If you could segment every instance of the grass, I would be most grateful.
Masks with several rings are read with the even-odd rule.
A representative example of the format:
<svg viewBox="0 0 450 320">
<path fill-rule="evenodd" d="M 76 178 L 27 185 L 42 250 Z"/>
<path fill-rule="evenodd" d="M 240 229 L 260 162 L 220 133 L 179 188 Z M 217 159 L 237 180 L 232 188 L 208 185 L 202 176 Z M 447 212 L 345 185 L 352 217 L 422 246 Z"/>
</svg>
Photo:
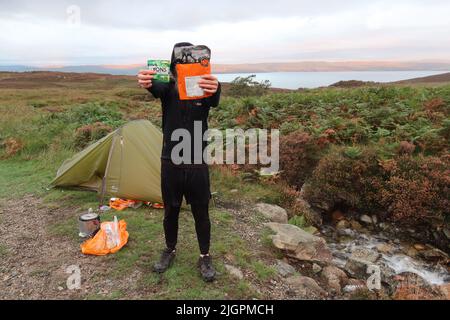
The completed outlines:
<svg viewBox="0 0 450 320">
<path fill-rule="evenodd" d="M 43 168 L 44 165 L 37 160 L 23 161 L 5 160 L 0 162 L 0 198 L 19 198 L 29 193 L 34 193 L 38 195 L 45 193 L 45 187 L 52 177 L 54 173 L 46 168 Z"/>
<path fill-rule="evenodd" d="M 7 247 L 1 244 L 0 245 L 0 257 L 6 256 L 8 252 L 8 251 Z"/>
<path fill-rule="evenodd" d="M 274 275 L 273 270 L 265 268 L 261 262 L 252 263 L 249 245 L 231 231 L 233 220 L 228 213 L 220 210 L 212 209 L 211 214 L 213 239 L 211 251 L 214 255 L 214 263 L 219 273 L 218 280 L 212 284 L 205 284 L 199 276 L 196 266 L 199 252 L 195 232 L 193 218 L 189 210 L 183 210 L 180 215 L 180 225 L 177 256 L 173 267 L 161 276 L 151 271 L 153 263 L 159 258 L 160 251 L 164 246 L 162 223 L 163 210 L 140 208 L 135 210 L 129 209 L 119 212 L 109 212 L 102 214 L 102 221 L 112 221 L 115 214 L 119 219 L 125 219 L 130 236 L 129 241 L 125 248 L 113 255 L 105 257 L 111 267 L 111 275 L 116 278 L 122 277 L 137 269 L 141 270 L 143 274 L 140 284 L 141 289 L 145 292 L 150 288 L 152 292 L 146 298 L 157 299 L 223 299 L 231 297 L 238 299 L 249 299 L 259 296 L 250 290 L 248 280 L 237 280 L 232 278 L 226 273 L 223 263 L 225 255 L 236 251 L 239 257 L 243 262 L 237 264 L 255 272 L 258 279 L 266 280 Z M 79 240 L 76 233 L 78 223 L 75 216 L 51 226 L 49 231 L 53 236 L 70 238 L 74 245 L 79 245 Z M 104 299 L 103 295 L 91 295 L 87 299 Z M 90 204 L 86 204 L 82 207 L 87 208 Z M 114 299 L 108 295 L 107 299 Z M 60 201 L 62 199 L 52 196 Z"/>
<path fill-rule="evenodd" d="M 78 151 L 75 141 L 78 128 L 100 121 L 113 129 L 132 119 L 148 119 L 157 125 L 161 125 L 161 106 L 137 87 L 133 78 L 85 75 L 86 79 L 65 75 L 63 80 L 50 77 L 40 79 L 38 74 L 18 75 L 16 87 L 0 88 L 0 200 L 11 199 L 18 201 L 29 193 L 43 200 L 41 205 L 50 209 L 75 208 L 72 217 L 55 223 L 49 227 L 50 236 L 70 239 L 75 247 L 79 245 L 77 214 L 98 206 L 96 193 L 46 189 L 62 162 Z M 402 140 L 411 141 L 417 145 L 417 153 L 433 154 L 448 149 L 450 85 L 436 87 L 385 87 L 348 89 L 320 89 L 242 98 L 223 97 L 220 107 L 211 112 L 210 128 L 279 128 L 283 135 L 302 129 L 318 139 L 328 139 L 332 144 L 345 146 L 347 158 L 359 158 L 361 145 L 370 145 L 382 149 L 387 158 Z M 179 246 L 175 266 L 163 275 L 155 275 L 150 269 L 164 245 L 162 222 L 162 211 L 145 208 L 103 213 L 102 220 L 112 220 L 114 215 L 127 221 L 130 240 L 126 247 L 116 254 L 104 257 L 113 277 L 122 278 L 134 270 L 140 270 L 139 288 L 143 293 L 142 298 L 161 299 L 240 299 L 265 298 L 254 290 L 255 284 L 261 285 L 275 277 L 275 269 L 261 257 L 254 244 L 244 239 L 236 227 L 239 222 L 230 212 L 213 206 L 211 213 L 213 235 L 212 248 L 215 264 L 220 274 L 216 283 L 206 284 L 201 280 L 195 266 L 199 254 L 192 216 L 188 209 L 183 211 L 180 218 Z M 282 186 L 272 183 L 264 183 L 225 167 L 215 167 L 211 172 L 212 191 L 217 192 L 215 198 L 231 205 L 237 202 L 265 202 L 285 206 Z M 269 230 L 264 229 L 258 236 L 264 250 L 274 258 L 281 258 L 282 254 L 272 247 Z M 226 271 L 223 263 L 231 258 L 234 265 L 250 276 L 240 280 L 232 278 Z M 120 299 L 127 296 L 127 291 L 117 290 L 104 295 L 93 291 L 85 299 Z M 245 222 L 250 226 L 261 225 L 261 216 L 250 213 Z M 295 217 L 289 222 L 311 232 L 302 217 Z M 5 142 L 13 138 L 19 147 L 15 150 L 9 150 Z M 7 248 L 0 245 L 0 257 L 8 253 Z M 0 73 L 0 78 L 11 76 Z"/>
</svg>

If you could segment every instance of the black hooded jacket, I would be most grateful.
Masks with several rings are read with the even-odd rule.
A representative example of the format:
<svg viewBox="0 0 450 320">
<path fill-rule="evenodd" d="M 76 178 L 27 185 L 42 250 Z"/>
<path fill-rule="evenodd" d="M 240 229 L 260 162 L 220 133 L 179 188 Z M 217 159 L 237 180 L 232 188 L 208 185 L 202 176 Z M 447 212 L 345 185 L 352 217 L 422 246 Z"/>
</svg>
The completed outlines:
<svg viewBox="0 0 450 320">
<path fill-rule="evenodd" d="M 217 92 L 212 96 L 207 98 L 196 100 L 180 100 L 176 83 L 173 78 L 169 83 L 166 83 L 154 80 L 152 86 L 148 91 L 156 98 L 161 99 L 162 105 L 162 112 L 163 146 L 161 159 L 170 161 L 172 150 L 180 141 L 171 141 L 172 133 L 177 129 L 185 129 L 190 133 L 191 139 L 191 163 L 193 164 L 195 158 L 201 158 L 204 165 L 204 161 L 202 155 L 195 155 L 194 144 L 194 139 L 199 139 L 198 142 L 202 141 L 202 152 L 208 144 L 201 139 L 208 128 L 207 122 L 210 108 L 218 106 L 220 99 L 221 87 L 220 82 Z M 194 136 L 194 121 L 200 121 L 202 125 L 202 137 Z M 174 53 L 172 53 L 172 57 L 170 69 L 174 78 L 176 78 L 176 73 L 174 57 Z M 187 43 L 177 43 L 174 47 L 190 46 L 193 44 Z"/>
</svg>

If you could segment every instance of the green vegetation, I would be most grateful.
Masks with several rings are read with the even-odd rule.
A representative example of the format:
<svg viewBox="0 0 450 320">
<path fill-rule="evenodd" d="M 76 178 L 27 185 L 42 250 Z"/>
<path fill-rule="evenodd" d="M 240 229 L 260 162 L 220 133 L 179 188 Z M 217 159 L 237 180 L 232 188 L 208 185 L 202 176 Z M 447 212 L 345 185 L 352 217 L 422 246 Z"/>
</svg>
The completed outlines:
<svg viewBox="0 0 450 320">
<path fill-rule="evenodd" d="M 338 207 L 350 208 L 360 212 L 373 212 L 387 219 L 408 224 L 423 223 L 439 227 L 448 222 L 449 141 L 450 89 L 449 85 L 438 87 L 412 87 L 382 86 L 351 89 L 321 89 L 238 98 L 229 97 L 223 100 L 222 106 L 213 112 L 213 124 L 220 128 L 234 127 L 249 128 L 277 128 L 281 130 L 280 159 L 283 179 L 298 190 L 305 185 L 305 198 L 314 205 L 330 209 Z"/>
<path fill-rule="evenodd" d="M 241 201 L 252 203 L 261 201 L 281 205 L 289 210 L 290 223 L 311 232 L 315 232 L 303 215 L 303 208 L 296 202 L 301 186 L 308 202 L 327 211 L 336 207 L 354 209 L 358 212 L 378 214 L 382 218 L 409 224 L 421 223 L 430 228 L 449 226 L 449 190 L 450 86 L 432 87 L 365 87 L 354 89 L 331 88 L 282 93 L 269 92 L 267 84 L 257 85 L 250 78 L 237 80 L 226 89 L 220 107 L 211 111 L 210 128 L 278 128 L 282 132 L 280 149 L 281 177 L 261 179 L 252 166 L 214 167 L 211 175 L 215 202 L 233 207 Z M 0 89 L 0 199 L 19 199 L 28 194 L 35 194 L 49 208 L 75 207 L 82 211 L 97 205 L 97 197 L 93 193 L 45 189 L 63 161 L 85 146 L 132 119 L 148 119 L 158 126 L 162 123 L 160 105 L 136 86 L 133 79 L 112 79 L 69 80 L 53 85 L 54 79 L 35 83 L 18 82 L 17 88 Z M 180 224 L 180 249 L 175 267 L 166 275 L 158 276 L 149 271 L 163 244 L 161 211 L 141 208 L 116 214 L 127 221 L 131 237 L 126 249 L 105 258 L 114 276 L 119 278 L 132 270 L 141 270 L 140 286 L 146 297 L 159 299 L 178 298 L 194 299 L 207 298 L 260 298 L 252 288 L 254 283 L 263 283 L 274 277 L 274 270 L 255 252 L 254 243 L 248 243 L 236 229 L 236 217 L 218 208 L 212 210 L 215 261 L 221 275 L 216 283 L 207 286 L 198 277 L 195 265 L 198 252 L 192 218 L 188 210 L 182 213 Z M 49 233 L 55 237 L 65 237 L 78 246 L 76 216 L 49 226 Z M 223 262 L 230 261 L 253 278 L 235 279 L 226 273 Z M 264 248 L 275 254 L 266 231 L 258 235 Z M 118 299 L 127 295 L 123 290 L 115 290 L 108 297 Z M 261 217 L 255 216 L 245 223 L 256 225 Z M 0 247 L 0 256 L 7 254 L 7 248 Z M 87 298 L 103 298 L 92 292 Z M 112 219 L 113 212 L 105 214 L 104 219 Z"/>
<path fill-rule="evenodd" d="M 257 96 L 267 94 L 271 85 L 270 81 L 267 80 L 259 82 L 254 79 L 257 75 L 251 75 L 246 77 L 238 77 L 231 82 L 230 87 L 228 92 L 229 96 L 238 97 Z"/>
</svg>

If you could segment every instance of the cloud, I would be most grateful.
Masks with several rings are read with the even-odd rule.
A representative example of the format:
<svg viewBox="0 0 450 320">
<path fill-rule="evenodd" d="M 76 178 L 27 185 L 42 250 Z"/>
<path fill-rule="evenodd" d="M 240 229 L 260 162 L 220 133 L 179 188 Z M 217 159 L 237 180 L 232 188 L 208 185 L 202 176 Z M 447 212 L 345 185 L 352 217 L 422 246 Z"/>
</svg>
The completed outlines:
<svg viewBox="0 0 450 320">
<path fill-rule="evenodd" d="M 106 0 L 90 1 L 26 1 L 22 0 L 10 1 L 0 0 L 0 64 L 58 64 L 139 63 L 150 57 L 157 58 L 167 58 L 174 42 L 185 41 L 207 44 L 212 48 L 215 61 L 223 63 L 311 60 L 408 59 L 434 59 L 450 57 L 450 43 L 448 35 L 450 31 L 450 2 L 442 0 L 351 1 L 299 1 L 281 0 L 274 2 L 252 0 L 211 2 L 199 1 L 130 1 Z M 72 24 L 74 16 L 67 13 L 67 9 L 71 4 L 80 8 L 80 23 L 78 27 Z"/>
</svg>

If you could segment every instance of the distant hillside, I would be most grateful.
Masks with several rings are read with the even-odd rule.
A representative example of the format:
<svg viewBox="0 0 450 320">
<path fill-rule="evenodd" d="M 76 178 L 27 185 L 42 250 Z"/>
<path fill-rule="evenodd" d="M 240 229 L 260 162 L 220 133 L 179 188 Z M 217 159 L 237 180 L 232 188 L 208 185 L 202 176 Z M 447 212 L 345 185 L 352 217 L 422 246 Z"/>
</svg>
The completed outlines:
<svg viewBox="0 0 450 320">
<path fill-rule="evenodd" d="M 264 72 L 317 72 L 360 71 L 446 71 L 450 71 L 450 62 L 400 62 L 378 61 L 355 61 L 333 62 L 325 62 L 306 61 L 304 62 L 280 63 L 241 64 L 220 64 L 213 66 L 214 73 L 248 73 L 255 72 L 259 73 Z"/>
<path fill-rule="evenodd" d="M 422 61 L 414 62 L 365 61 L 349 61 L 337 62 L 315 61 L 304 61 L 302 62 L 274 63 L 238 64 L 213 64 L 213 72 L 217 74 L 226 73 L 252 73 L 275 72 L 302 72 L 363 71 L 450 71 L 450 61 L 432 62 L 426 62 Z M 52 67 L 38 67 L 22 66 L 18 65 L 14 66 L 0 66 L 0 71 L 10 71 L 14 72 L 33 71 L 52 71 L 67 72 L 90 73 L 97 73 L 117 75 L 134 75 L 146 65 L 134 64 L 132 65 L 88 65 L 74 66 Z"/>
<path fill-rule="evenodd" d="M 450 82 L 450 73 L 444 73 L 442 74 L 436 75 L 418 78 L 400 81 L 394 83 L 402 84 L 406 84 L 425 83 L 445 83 Z"/>
</svg>

